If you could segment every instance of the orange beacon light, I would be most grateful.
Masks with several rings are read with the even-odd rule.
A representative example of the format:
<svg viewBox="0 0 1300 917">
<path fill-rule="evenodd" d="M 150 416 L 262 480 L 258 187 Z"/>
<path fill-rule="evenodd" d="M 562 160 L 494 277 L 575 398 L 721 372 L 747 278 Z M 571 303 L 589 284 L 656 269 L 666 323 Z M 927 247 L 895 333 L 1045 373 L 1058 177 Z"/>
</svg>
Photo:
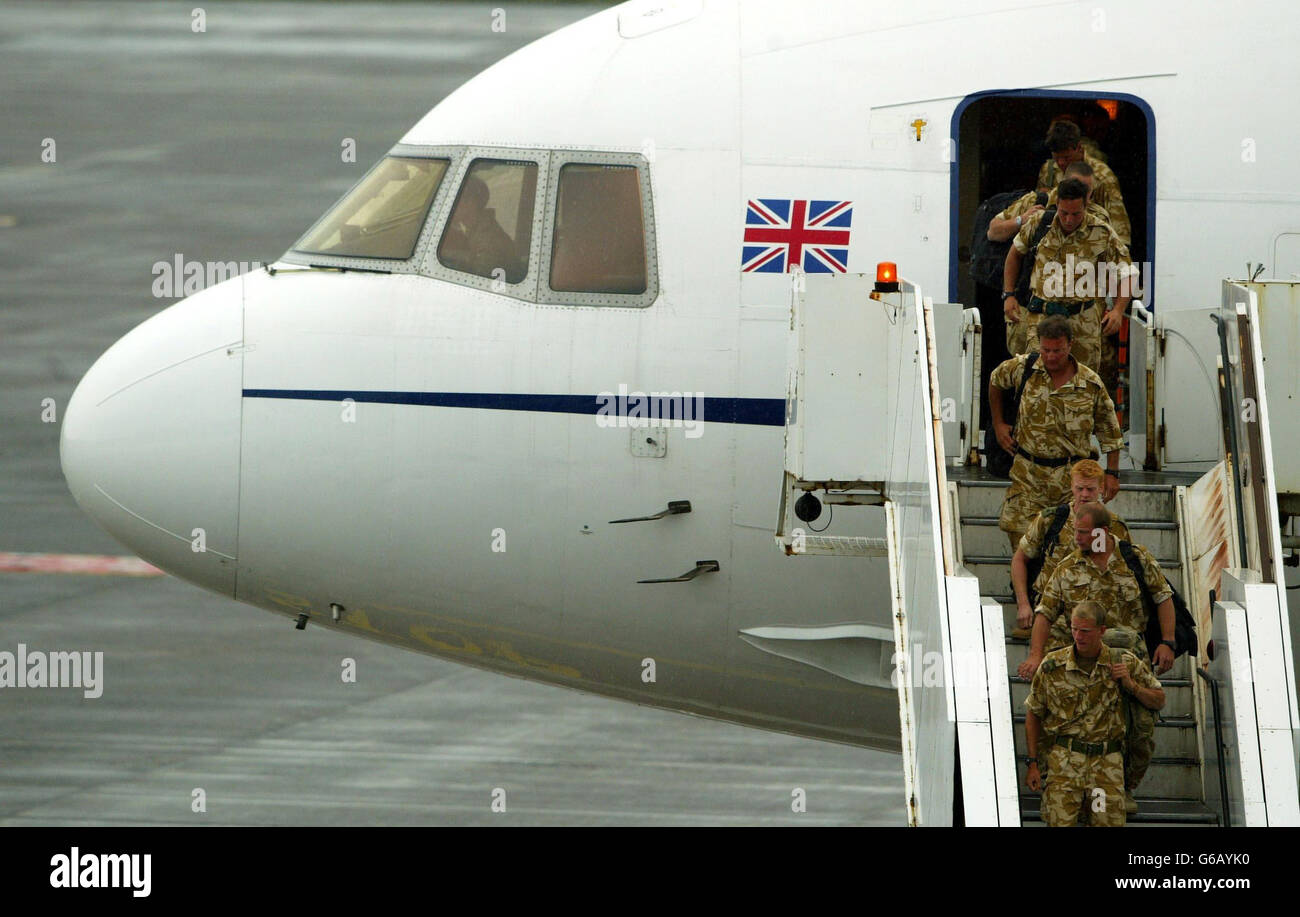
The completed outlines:
<svg viewBox="0 0 1300 917">
<path fill-rule="evenodd" d="M 896 264 L 892 262 L 880 262 L 877 266 L 874 290 L 878 292 L 899 292 L 899 285 Z"/>
</svg>

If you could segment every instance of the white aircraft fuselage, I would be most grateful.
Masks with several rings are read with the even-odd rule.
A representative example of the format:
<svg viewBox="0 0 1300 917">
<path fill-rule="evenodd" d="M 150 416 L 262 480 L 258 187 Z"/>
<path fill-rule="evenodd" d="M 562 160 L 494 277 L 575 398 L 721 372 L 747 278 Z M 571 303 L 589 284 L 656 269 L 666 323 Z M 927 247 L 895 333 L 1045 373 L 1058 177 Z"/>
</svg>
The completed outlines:
<svg viewBox="0 0 1300 917">
<path fill-rule="evenodd" d="M 63 418 L 63 470 L 79 505 L 135 553 L 173 574 L 243 602 L 348 633 L 519 677 L 806 736 L 898 750 L 898 698 L 889 683 L 862 684 L 753 647 L 738 632 L 762 626 L 816 627 L 846 623 L 892 627 L 887 560 L 784 556 L 772 540 L 782 483 L 790 275 L 741 270 L 747 201 L 763 199 L 852 202 L 847 270 L 866 273 L 888 260 L 937 299 L 949 297 L 958 152 L 956 115 L 979 93 L 1024 90 L 1140 100 L 1150 111 L 1155 166 L 1148 207 L 1158 309 L 1212 304 L 1221 278 L 1269 257 L 1279 234 L 1300 230 L 1300 204 L 1291 157 L 1297 144 L 1295 20 L 1285 4 L 1127 4 L 1098 13 L 1093 4 L 828 3 L 810 11 L 781 2 L 634 3 L 601 12 L 512 54 L 450 95 L 402 138 L 398 152 L 446 156 L 451 162 L 414 257 L 370 273 L 364 264 L 297 257 L 217 285 L 159 313 L 114 345 L 85 376 Z M 645 216 L 652 298 L 633 304 L 540 296 L 557 166 L 580 152 L 634 159 L 650 190 Z M 538 164 L 537 224 L 526 281 L 503 289 L 439 265 L 436 242 L 467 164 L 485 156 Z M 599 395 L 625 390 L 702 396 L 701 426 L 622 427 L 599 422 Z M 690 512 L 616 525 L 611 520 L 657 514 L 671 501 L 690 501 Z M 705 559 L 719 566 L 686 582 L 639 584 L 681 575 Z"/>
</svg>

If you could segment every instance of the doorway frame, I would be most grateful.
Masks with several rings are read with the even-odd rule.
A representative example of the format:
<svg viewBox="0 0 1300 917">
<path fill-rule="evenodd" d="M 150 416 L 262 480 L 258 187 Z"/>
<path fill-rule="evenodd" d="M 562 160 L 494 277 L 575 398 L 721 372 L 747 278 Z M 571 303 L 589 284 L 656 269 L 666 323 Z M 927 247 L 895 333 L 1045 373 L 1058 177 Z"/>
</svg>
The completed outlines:
<svg viewBox="0 0 1300 917">
<path fill-rule="evenodd" d="M 1129 93 L 1110 92 L 1100 89 L 1087 91 L 1058 89 L 1006 89 L 1002 90 L 985 90 L 963 97 L 955 108 L 951 119 L 949 135 L 953 140 L 953 153 L 950 164 L 950 192 L 948 302 L 957 302 L 959 269 L 958 256 L 961 241 L 958 237 L 960 221 L 960 172 L 961 144 L 960 121 L 967 108 L 976 103 L 991 98 L 1052 98 L 1074 100 L 1114 99 L 1132 104 L 1140 110 L 1145 118 L 1147 131 L 1147 163 L 1145 213 L 1145 250 L 1151 269 L 1145 280 L 1142 303 L 1146 309 L 1153 312 L 1155 299 L 1155 244 L 1157 188 L 1156 183 L 1157 136 L 1154 111 L 1143 98 Z M 971 207 L 978 207 L 980 201 L 974 201 Z"/>
</svg>

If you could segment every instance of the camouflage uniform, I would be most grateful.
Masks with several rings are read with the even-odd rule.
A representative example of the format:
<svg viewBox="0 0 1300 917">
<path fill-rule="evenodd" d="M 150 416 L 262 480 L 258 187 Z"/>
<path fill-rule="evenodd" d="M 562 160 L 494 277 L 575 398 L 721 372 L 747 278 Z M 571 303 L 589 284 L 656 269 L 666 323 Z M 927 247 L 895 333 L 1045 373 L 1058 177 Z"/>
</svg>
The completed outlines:
<svg viewBox="0 0 1300 917">
<path fill-rule="evenodd" d="M 1084 601 L 1096 601 L 1108 609 L 1107 627 L 1128 627 L 1141 635 L 1145 634 L 1148 621 L 1140 587 L 1116 545 L 1111 553 L 1105 570 L 1099 569 L 1092 559 L 1077 548 L 1059 563 L 1053 575 L 1044 587 L 1036 612 L 1045 616 L 1052 625 L 1048 645 L 1049 649 L 1073 643 L 1069 628 L 1070 616 L 1075 605 Z M 1133 544 L 1155 606 L 1172 596 L 1172 592 L 1156 560 L 1143 545 Z M 1145 658 L 1144 643 L 1134 650 Z"/>
<path fill-rule="evenodd" d="M 1094 186 L 1090 196 L 1090 206 L 1097 205 L 1105 211 L 1108 220 L 1120 241 L 1126 246 L 1131 246 L 1131 224 L 1120 192 L 1117 178 L 1107 164 L 1107 158 L 1090 138 L 1084 137 L 1081 142 L 1084 148 L 1084 160 L 1094 169 Z M 1101 337 L 1098 365 L 1087 364 L 1097 370 L 1114 399 L 1118 381 L 1118 337 L 1112 335 Z M 1048 158 L 1040 169 L 1037 188 L 1049 189 L 1049 206 L 1055 202 L 1056 184 L 1062 176 L 1053 159 Z M 1009 217 L 999 214 L 999 218 L 1012 218 L 1027 209 L 1029 205 L 1025 205 L 1020 211 L 1010 213 Z M 1016 201 L 1008 211 L 1020 205 L 1022 201 Z M 1107 178 L 1103 180 L 1102 169 L 1107 173 Z M 1023 338 L 1023 329 L 1019 333 Z"/>
<path fill-rule="evenodd" d="M 1091 151 L 1085 145 L 1083 160 L 1093 169 L 1094 187 L 1091 197 L 1093 201 L 1103 206 L 1109 215 L 1109 221 L 1124 245 L 1131 245 L 1131 224 L 1122 197 L 1117 177 L 1111 168 Z M 1062 176 L 1053 159 L 1049 157 L 1040 169 L 1038 188 L 1056 188 Z"/>
<path fill-rule="evenodd" d="M 1096 434 L 1104 453 L 1119 450 L 1122 442 L 1112 403 L 1095 373 L 1076 363 L 1076 376 L 1053 391 L 1050 378 L 1041 361 L 1036 361 L 1024 391 L 1013 435 L 1021 449 L 1040 459 L 1067 459 L 1057 468 L 1035 463 L 1017 454 L 1010 472 L 1011 483 L 1004 498 L 998 527 L 1011 535 L 1016 546 L 1042 508 L 1056 506 L 1070 497 L 1070 461 L 1091 455 L 1091 434 Z M 1018 355 L 1004 362 L 993 371 L 990 383 L 1007 392 L 1003 405 L 1008 405 L 1022 376 L 1026 355 Z"/>
<path fill-rule="evenodd" d="M 1027 192 L 994 217 L 995 220 L 1013 219 L 1028 212 L 1037 203 L 1037 192 Z M 1104 198 L 1098 198 L 1099 189 L 1095 189 L 1090 196 L 1087 208 L 1100 221 L 1109 222 L 1109 215 L 1105 208 Z M 1047 208 L 1057 207 L 1058 199 L 1058 188 L 1053 188 L 1047 195 Z"/>
<path fill-rule="evenodd" d="M 1027 314 L 1023 310 L 1025 304 L 1021 302 L 1022 320 L 1017 322 L 1005 321 L 1006 346 L 1009 354 L 1014 355 L 1027 352 L 1024 316 Z M 992 219 L 997 220 L 1013 219 L 1026 213 L 1037 201 L 1037 192 L 1031 191 L 1019 198 Z M 1050 204 L 1054 202 L 1055 189 L 1053 189 L 1048 199 Z"/>
<path fill-rule="evenodd" d="M 1122 744 L 1125 727 L 1122 696 L 1125 692 L 1113 678 L 1108 667 L 1117 661 L 1128 664 L 1134 681 L 1145 687 L 1160 687 L 1150 672 L 1135 655 L 1103 646 L 1090 672 L 1081 667 L 1074 648 L 1068 647 L 1047 655 L 1034 677 L 1025 707 L 1039 718 L 1046 732 L 1055 737 L 1049 748 L 1040 743 L 1037 754 L 1048 759 L 1048 774 L 1042 797 L 1042 815 L 1047 826 L 1072 826 L 1077 823 L 1081 807 L 1086 805 L 1092 826 L 1123 826 L 1126 822 Z M 1101 746 L 1089 751 L 1057 744 L 1058 740 Z M 1104 792 L 1104 807 L 1094 795 L 1095 788 Z"/>
<path fill-rule="evenodd" d="M 1008 354 L 1015 355 L 1026 353 L 1028 349 L 1027 342 L 1027 324 L 1024 318 L 1027 314 L 1022 306 L 1021 320 L 1013 322 L 1004 320 L 1005 328 L 1005 338 Z"/>
<path fill-rule="evenodd" d="M 1028 303 L 1020 303 L 1021 311 L 1021 320 L 1017 322 L 1005 322 L 1006 343 L 1009 354 L 1014 355 L 1028 352 L 1027 321 L 1030 314 L 1025 308 Z M 997 220 L 1013 219 L 1026 213 L 1037 203 L 1036 192 L 1028 192 L 994 217 Z M 1089 202 L 1087 209 L 1094 219 L 1100 222 L 1109 220 L 1106 211 L 1094 201 Z M 1057 189 L 1053 187 L 1047 198 L 1047 208 L 1055 207 L 1057 203 Z"/>
<path fill-rule="evenodd" d="M 1075 512 L 1072 506 L 1059 532 L 1056 543 L 1049 547 L 1039 575 L 1028 587 L 1040 594 L 1059 562 L 1076 549 L 1074 534 Z M 1035 517 L 1017 547 L 1024 552 L 1027 559 L 1032 560 L 1037 558 L 1043 550 L 1043 542 L 1054 519 L 1056 507 L 1048 507 Z M 1118 514 L 1111 510 L 1112 519 L 1109 530 L 1116 538 L 1131 541 L 1129 530 Z"/>
<path fill-rule="evenodd" d="M 1114 401 L 1117 397 L 1117 392 L 1119 376 L 1119 336 L 1115 335 L 1101 335 L 1101 344 L 1100 365 L 1098 373 Z M 1127 405 L 1124 423 L 1126 430 L 1128 423 L 1127 415 L 1131 415 L 1132 405 Z"/>
<path fill-rule="evenodd" d="M 1123 696 L 1123 711 L 1126 723 L 1124 762 L 1125 784 L 1131 789 L 1138 785 L 1149 768 L 1154 753 L 1155 731 L 1159 718 L 1159 713 L 1148 708 L 1135 698 L 1125 692 Z M 1139 657 L 1146 659 L 1145 642 L 1132 628 L 1122 627 L 1107 628 L 1102 640 L 1115 651 L 1126 650 Z M 1143 661 L 1144 666 L 1150 671 L 1149 665 Z"/>
<path fill-rule="evenodd" d="M 1074 531 L 1075 513 L 1072 506 L 1054 544 L 1050 546 L 1039 574 L 1034 581 L 1028 585 L 1033 593 L 1040 594 L 1060 561 L 1075 550 Z M 1047 507 L 1033 519 L 1028 530 L 1018 543 L 1018 549 L 1023 551 L 1029 561 L 1037 558 L 1042 550 L 1044 540 L 1051 526 L 1057 507 Z M 1112 522 L 1108 530 L 1118 538 L 1131 540 L 1128 528 L 1119 516 L 1112 511 Z M 1040 764 L 1040 772 L 1045 776 L 1047 772 L 1045 759 Z"/>
<path fill-rule="evenodd" d="M 1133 272 L 1128 250 L 1108 223 L 1100 219 L 1100 211 L 1086 207 L 1081 225 L 1068 235 L 1061 230 L 1059 220 L 1054 220 L 1039 244 L 1030 280 L 1031 295 L 1043 301 L 1081 307 L 1081 311 L 1070 318 L 1073 337 L 1071 351 L 1078 361 L 1096 371 L 1100 366 L 1101 346 L 1100 320 L 1106 304 L 1105 293 L 1112 274 L 1116 282 Z M 1026 255 L 1042 212 L 1027 217 L 1012 243 L 1021 256 Z M 1029 350 L 1038 350 L 1037 325 L 1044 313 L 1026 312 L 1022 319 L 1026 324 L 1026 345 Z M 1113 272 L 1103 269 L 1102 265 L 1114 265 Z"/>
<path fill-rule="evenodd" d="M 1077 549 L 1059 563 L 1053 575 L 1045 584 L 1035 613 L 1044 615 L 1052 624 L 1047 643 L 1048 651 L 1072 644 L 1069 623 L 1073 607 L 1081 601 L 1096 601 L 1107 609 L 1108 637 L 1110 628 L 1126 628 L 1136 635 L 1130 651 L 1149 665 L 1145 641 L 1148 615 L 1143 603 L 1141 589 L 1116 545 L 1103 572 L 1090 558 Z M 1133 731 L 1129 733 L 1125 769 L 1126 786 L 1137 787 L 1148 768 L 1154 751 L 1155 715 L 1144 709 L 1133 712 Z M 1155 559 L 1145 547 L 1134 544 L 1135 549 L 1149 590 L 1156 606 L 1171 596 L 1172 592 Z"/>
<path fill-rule="evenodd" d="M 1085 135 L 1080 137 L 1080 143 L 1089 162 L 1098 161 L 1108 165 L 1108 156 L 1092 138 Z M 1040 168 L 1038 176 L 1038 187 L 1044 189 L 1052 187 L 1047 181 L 1050 175 L 1059 180 L 1060 175 L 1052 158 L 1048 158 Z"/>
</svg>

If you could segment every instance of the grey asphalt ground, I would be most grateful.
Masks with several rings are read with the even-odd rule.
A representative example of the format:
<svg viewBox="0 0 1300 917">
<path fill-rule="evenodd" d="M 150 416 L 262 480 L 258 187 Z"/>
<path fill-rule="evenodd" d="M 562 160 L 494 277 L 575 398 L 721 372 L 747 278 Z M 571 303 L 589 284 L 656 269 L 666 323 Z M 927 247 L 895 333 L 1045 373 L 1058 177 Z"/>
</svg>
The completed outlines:
<svg viewBox="0 0 1300 917">
<path fill-rule="evenodd" d="M 0 650 L 96 650 L 105 652 L 104 694 L 92 700 L 75 690 L 0 688 L 0 825 L 711 825 L 724 824 L 863 825 L 904 823 L 901 763 L 895 756 L 751 730 L 526 683 L 314 629 L 298 632 L 286 621 L 173 579 L 0 572 Z M 423 113 L 471 75 L 533 39 L 592 12 L 590 5 L 205 3 L 207 32 L 191 32 L 190 4 L 7 2 L 0 6 L 0 552 L 125 553 L 75 507 L 59 471 L 57 423 L 40 422 L 42 398 L 63 407 L 83 372 L 117 337 L 172 302 L 151 297 L 151 266 L 158 260 L 272 261 Z M 358 683 L 341 683 L 340 658 L 357 659 Z M 357 165 L 339 162 L 343 137 L 357 140 Z M 491 31 L 491 9 L 506 9 L 506 32 Z M 807 792 L 807 813 L 790 811 L 795 787 Z M 206 792 L 207 813 L 190 811 L 194 789 Z M 55 140 L 56 163 L 41 162 L 43 139 Z M 491 812 L 493 789 L 505 789 L 506 812 Z"/>
</svg>

